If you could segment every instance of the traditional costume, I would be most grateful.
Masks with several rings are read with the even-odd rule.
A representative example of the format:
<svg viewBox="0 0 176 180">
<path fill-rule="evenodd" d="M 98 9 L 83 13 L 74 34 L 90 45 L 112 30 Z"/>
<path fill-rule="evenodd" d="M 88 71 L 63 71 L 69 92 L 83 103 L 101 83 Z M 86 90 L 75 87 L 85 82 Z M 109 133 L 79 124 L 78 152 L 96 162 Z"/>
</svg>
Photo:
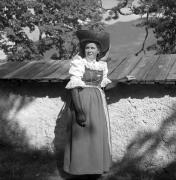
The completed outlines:
<svg viewBox="0 0 176 180">
<path fill-rule="evenodd" d="M 97 61 L 96 59 L 90 62 L 89 62 L 83 57 L 76 55 L 71 62 L 71 66 L 69 72 L 70 76 L 70 80 L 66 86 L 72 94 L 72 98 L 70 103 L 66 105 L 66 116 L 64 116 L 68 122 L 68 138 L 66 143 L 64 159 L 64 170 L 69 173 L 74 175 L 93 174 L 102 174 L 109 171 L 111 164 L 111 144 L 110 125 L 108 111 L 104 91 L 101 89 L 111 82 L 107 76 L 108 72 L 107 63 L 103 61 Z M 76 32 L 81 44 L 88 42 L 95 42 L 100 44 L 101 50 L 101 56 L 106 53 L 109 48 L 109 37 L 108 33 L 101 32 L 97 33 L 90 31 L 83 30 Z"/>
</svg>

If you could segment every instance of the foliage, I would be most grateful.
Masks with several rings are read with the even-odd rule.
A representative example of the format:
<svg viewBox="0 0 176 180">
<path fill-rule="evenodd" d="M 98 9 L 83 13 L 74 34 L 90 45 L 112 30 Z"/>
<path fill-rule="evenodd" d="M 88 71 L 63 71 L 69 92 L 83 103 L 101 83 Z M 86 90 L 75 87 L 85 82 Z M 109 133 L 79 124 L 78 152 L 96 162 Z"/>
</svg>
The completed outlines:
<svg viewBox="0 0 176 180">
<path fill-rule="evenodd" d="M 142 14 L 140 15 L 147 14 L 148 12 L 149 16 L 147 20 L 146 18 L 144 24 L 150 28 L 153 28 L 154 30 L 155 37 L 157 38 L 157 44 L 154 46 L 158 53 L 170 54 L 171 53 L 176 53 L 176 1 L 174 0 L 139 0 L 138 3 L 139 1 L 138 7 L 134 8 L 134 12 L 137 14 Z"/>
<path fill-rule="evenodd" d="M 69 59 L 76 53 L 77 49 L 77 40 L 75 36 L 75 31 L 79 29 L 90 28 L 102 30 L 104 25 L 100 22 L 101 18 L 101 11 L 97 0 L 32 0 L 0 0 L 0 31 L 2 32 L 0 38 L 0 47 L 8 54 L 8 58 L 12 60 L 27 60 L 40 59 L 48 49 L 49 50 L 52 48 L 56 48 L 58 52 L 58 59 Z M 37 29 L 39 30 L 39 37 L 38 41 L 34 42 L 29 38 L 24 30 L 27 26 L 30 30 L 30 33 Z M 4 41 L 4 37 L 7 37 L 13 44 L 8 44 L 7 41 Z"/>
<path fill-rule="evenodd" d="M 131 9 L 131 13 L 140 15 L 147 18 L 143 18 L 142 26 L 143 25 L 144 25 L 146 30 L 146 36 L 144 40 L 144 44 L 143 45 L 145 44 L 145 41 L 148 35 L 148 28 L 153 28 L 153 31 L 157 40 L 156 44 L 151 47 L 149 47 L 158 51 L 156 52 L 161 54 L 161 53 L 165 54 L 176 53 L 176 1 L 174 0 L 118 0 L 117 6 L 112 8 L 112 10 L 122 14 L 121 9 L 122 8 L 127 6 Z M 141 50 L 144 50 L 144 46 L 142 48 Z M 118 17 L 118 14 L 115 16 Z"/>
</svg>

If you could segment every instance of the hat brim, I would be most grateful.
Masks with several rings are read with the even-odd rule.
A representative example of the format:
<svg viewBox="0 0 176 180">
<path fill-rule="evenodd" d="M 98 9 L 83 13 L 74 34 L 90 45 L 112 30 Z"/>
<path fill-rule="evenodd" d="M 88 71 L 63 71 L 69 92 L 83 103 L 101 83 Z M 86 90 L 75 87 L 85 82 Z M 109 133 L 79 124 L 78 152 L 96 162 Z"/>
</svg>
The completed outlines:
<svg viewBox="0 0 176 180">
<path fill-rule="evenodd" d="M 102 31 L 98 32 L 89 30 L 80 30 L 76 32 L 76 34 L 79 40 L 80 44 L 84 44 L 88 42 L 94 42 L 98 44 L 99 44 L 101 49 L 100 50 L 102 55 L 106 53 L 109 49 L 110 45 L 110 40 L 109 33 Z"/>
</svg>

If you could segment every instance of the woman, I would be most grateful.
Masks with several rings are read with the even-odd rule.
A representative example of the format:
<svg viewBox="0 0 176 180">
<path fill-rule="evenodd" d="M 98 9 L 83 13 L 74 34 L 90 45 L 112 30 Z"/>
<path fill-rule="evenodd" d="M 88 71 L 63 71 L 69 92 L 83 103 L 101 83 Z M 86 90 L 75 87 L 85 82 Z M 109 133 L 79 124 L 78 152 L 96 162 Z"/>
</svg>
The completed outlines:
<svg viewBox="0 0 176 180">
<path fill-rule="evenodd" d="M 80 55 L 77 55 L 73 58 L 69 72 L 71 76 L 66 88 L 70 90 L 71 94 L 71 102 L 69 105 L 68 118 L 70 119 L 68 127 L 68 140 L 66 144 L 64 162 L 64 170 L 68 173 L 75 175 L 86 175 L 95 174 L 100 175 L 109 171 L 111 164 L 112 159 L 111 156 L 111 145 L 110 126 L 108 113 L 107 106 L 104 93 L 102 89 L 106 87 L 111 81 L 107 78 L 108 70 L 106 61 L 101 61 L 101 58 L 108 52 L 109 48 L 109 34 L 105 32 L 98 32 L 83 30 L 77 31 L 77 36 L 80 42 Z"/>
</svg>

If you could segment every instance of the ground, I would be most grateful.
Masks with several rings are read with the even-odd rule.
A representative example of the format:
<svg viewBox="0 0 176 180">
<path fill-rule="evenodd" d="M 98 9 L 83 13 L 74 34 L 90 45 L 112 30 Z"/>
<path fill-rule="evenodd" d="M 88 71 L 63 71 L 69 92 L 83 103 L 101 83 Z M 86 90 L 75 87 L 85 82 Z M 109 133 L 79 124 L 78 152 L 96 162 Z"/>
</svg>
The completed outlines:
<svg viewBox="0 0 176 180">
<path fill-rule="evenodd" d="M 59 160 L 61 160 L 63 156 L 56 158 L 56 156 L 54 153 L 50 153 L 46 150 L 38 150 L 24 151 L 21 149 L 15 148 L 9 145 L 2 142 L 0 142 L 0 180 L 64 180 L 69 177 L 69 176 L 65 174 L 61 171 L 62 165 L 62 161 Z M 97 179 L 100 180 L 160 180 L 155 176 L 150 175 L 152 174 L 143 173 L 139 173 L 131 171 L 117 172 L 114 167 L 106 176 Z M 87 178 L 93 180 L 92 176 L 91 178 Z M 77 176 L 75 179 L 78 180 Z M 170 179 L 166 178 L 168 179 L 166 180 L 172 180 Z"/>
</svg>

